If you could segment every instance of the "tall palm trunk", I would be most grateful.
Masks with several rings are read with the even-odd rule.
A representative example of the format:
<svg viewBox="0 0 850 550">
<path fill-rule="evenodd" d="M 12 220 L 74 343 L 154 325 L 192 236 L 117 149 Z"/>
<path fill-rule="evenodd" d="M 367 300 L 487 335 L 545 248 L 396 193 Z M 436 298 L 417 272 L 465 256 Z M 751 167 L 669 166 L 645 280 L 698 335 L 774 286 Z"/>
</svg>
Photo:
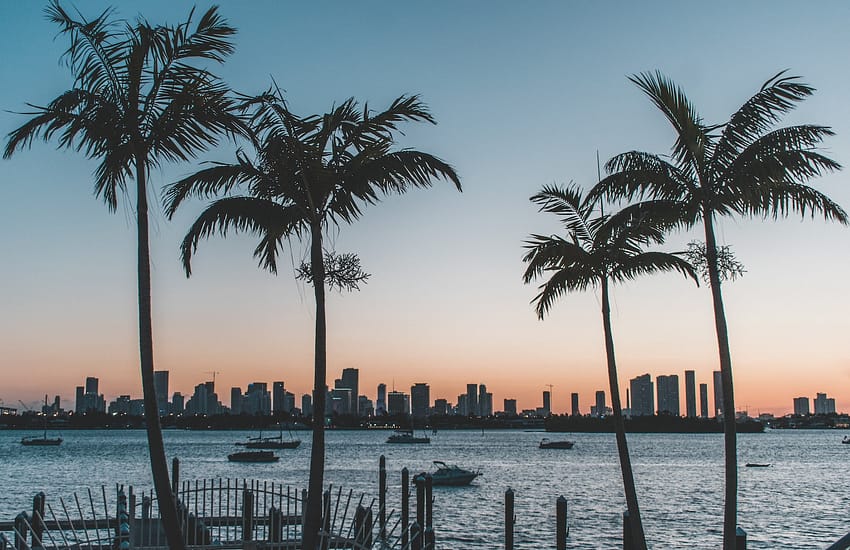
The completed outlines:
<svg viewBox="0 0 850 550">
<path fill-rule="evenodd" d="M 138 272 L 139 335 L 140 361 L 145 419 L 152 475 L 160 512 L 168 545 L 171 550 L 182 550 L 184 546 L 174 497 L 171 491 L 163 440 L 154 381 L 153 341 L 152 328 L 151 285 L 148 213 L 146 186 L 147 171 L 144 158 L 140 156 L 136 160 L 137 188 Z"/>
<path fill-rule="evenodd" d="M 716 240 L 713 228 L 713 214 L 707 206 L 703 211 L 706 244 L 707 264 L 711 289 L 720 362 L 725 450 L 725 500 L 723 534 L 723 550 L 735 550 L 736 544 L 737 510 L 737 455 L 736 426 L 731 356 L 728 337 L 728 332 L 721 290 L 721 284 L 717 260 Z"/>
<path fill-rule="evenodd" d="M 322 229 L 320 221 L 311 225 L 311 264 L 316 305 L 315 363 L 313 401 L 313 431 L 306 521 L 303 530 L 303 549 L 308 550 L 316 549 L 318 542 L 318 532 L 321 524 L 325 441 L 324 426 L 326 395 L 326 327 L 325 300 L 325 273 L 322 249 Z"/>
<path fill-rule="evenodd" d="M 626 438 L 624 421 L 621 404 L 610 315 L 610 308 L 608 286 L 608 278 L 601 276 L 602 313 L 607 361 L 608 372 L 616 437 L 617 444 L 627 506 L 629 513 L 633 542 L 635 550 L 647 550 L 646 542 L 640 513 L 631 463 Z"/>
</svg>

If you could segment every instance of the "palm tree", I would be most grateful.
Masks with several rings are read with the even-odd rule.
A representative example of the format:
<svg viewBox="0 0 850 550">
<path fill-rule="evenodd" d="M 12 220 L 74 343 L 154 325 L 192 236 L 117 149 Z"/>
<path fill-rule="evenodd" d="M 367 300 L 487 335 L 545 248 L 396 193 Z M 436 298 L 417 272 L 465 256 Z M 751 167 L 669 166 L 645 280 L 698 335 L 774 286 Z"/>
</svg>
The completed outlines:
<svg viewBox="0 0 850 550">
<path fill-rule="evenodd" d="M 636 75 L 630 78 L 662 112 L 675 129 L 676 139 L 670 160 L 654 154 L 632 151 L 615 156 L 605 165 L 609 175 L 591 191 L 590 196 L 627 200 L 637 197 L 651 197 L 678 208 L 681 225 L 691 227 L 702 221 L 706 245 L 706 260 L 712 296 L 721 372 L 725 442 L 725 502 L 723 548 L 734 549 L 737 511 L 737 469 L 735 412 L 731 355 L 721 290 L 721 279 L 714 225 L 716 217 L 731 215 L 773 217 L 785 216 L 791 212 L 821 216 L 847 224 L 847 216 L 840 206 L 805 183 L 813 177 L 840 169 L 840 165 L 818 152 L 817 147 L 823 139 L 834 134 L 829 127 L 814 125 L 802 125 L 774 128 L 781 116 L 814 92 L 813 88 L 781 72 L 770 79 L 722 125 L 706 125 L 682 90 L 659 72 Z"/>
<path fill-rule="evenodd" d="M 610 314 L 609 284 L 631 280 L 639 275 L 667 271 L 678 271 L 697 280 L 691 264 L 673 254 L 643 251 L 643 245 L 662 244 L 666 223 L 660 209 L 651 204 L 637 204 L 626 208 L 615 214 L 592 216 L 597 201 L 582 196 L 581 190 L 576 186 L 567 187 L 546 186 L 530 200 L 540 206 L 540 211 L 557 215 L 564 225 L 567 237 L 534 235 L 526 242 L 527 253 L 522 260 L 528 264 L 523 281 L 529 283 L 548 274 L 548 279 L 539 287 L 540 292 L 534 299 L 537 315 L 542 320 L 557 298 L 566 293 L 599 287 L 601 291 L 603 329 L 616 438 L 625 494 L 635 548 L 645 550 L 646 544 L 628 449 L 622 412 Z"/>
<path fill-rule="evenodd" d="M 325 311 L 326 267 L 323 262 L 323 234 L 329 227 L 352 223 L 361 216 L 363 207 L 379 201 L 381 195 L 406 192 L 410 187 L 429 187 L 436 178 L 448 179 L 460 190 L 459 177 L 451 166 L 432 155 L 414 150 L 393 150 L 394 139 L 398 123 L 419 121 L 436 123 L 426 107 L 417 96 L 400 96 L 384 112 L 374 113 L 351 98 L 324 115 L 302 117 L 292 113 L 278 89 L 246 100 L 244 106 L 250 113 L 257 158 L 253 161 L 240 151 L 234 164 L 215 164 L 168 187 L 165 197 L 167 215 L 172 216 L 179 205 L 189 196 L 208 197 L 227 195 L 213 202 L 200 215 L 187 232 L 181 246 L 182 258 L 187 275 L 191 273 L 191 258 L 200 240 L 217 232 L 224 236 L 229 229 L 254 233 L 261 238 L 254 252 L 261 266 L 273 273 L 277 273 L 277 257 L 289 239 L 303 239 L 309 244 L 310 262 L 307 271 L 310 275 L 316 303 L 313 408 L 313 435 L 306 521 L 304 528 L 304 548 L 315 548 L 321 517 L 324 465 L 324 416 L 326 397 L 326 332 Z M 243 185 L 247 194 L 235 196 L 229 194 L 236 185 Z"/>
<path fill-rule="evenodd" d="M 119 194 L 125 191 L 128 180 L 135 179 L 138 240 L 138 289 L 140 364 L 152 475 L 169 546 L 175 550 L 183 547 L 175 504 L 171 492 L 158 412 L 154 381 L 149 232 L 148 225 L 148 173 L 166 161 L 186 161 L 215 142 L 220 134 L 240 130 L 239 118 L 231 113 L 226 87 L 208 71 L 194 65 L 199 61 L 221 62 L 234 50 L 230 38 L 235 32 L 213 7 L 204 13 L 193 30 L 191 13 L 185 22 L 176 26 L 154 26 L 141 19 L 133 23 L 112 19 L 111 9 L 91 20 L 73 18 L 55 1 L 45 10 L 48 16 L 71 41 L 65 55 L 74 78 L 74 86 L 43 107 L 31 105 L 30 120 L 10 134 L 4 153 L 6 159 L 19 149 L 30 146 L 35 139 L 57 139 L 59 147 L 75 149 L 100 162 L 95 172 L 95 193 L 112 211 L 116 211 Z"/>
</svg>

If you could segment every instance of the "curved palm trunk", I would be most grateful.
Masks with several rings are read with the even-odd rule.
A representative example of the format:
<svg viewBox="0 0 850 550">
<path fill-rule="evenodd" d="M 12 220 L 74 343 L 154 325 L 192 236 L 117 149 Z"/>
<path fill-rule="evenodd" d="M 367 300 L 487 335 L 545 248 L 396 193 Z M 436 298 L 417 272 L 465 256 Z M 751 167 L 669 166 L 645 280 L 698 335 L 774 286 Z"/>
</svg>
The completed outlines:
<svg viewBox="0 0 850 550">
<path fill-rule="evenodd" d="M 311 265 L 313 272 L 313 285 L 316 304 L 315 355 L 313 402 L 313 431 L 306 517 L 303 532 L 303 549 L 312 550 L 318 546 L 318 533 L 321 523 L 325 444 L 324 424 L 326 395 L 326 336 L 325 291 L 324 284 L 325 274 L 322 251 L 322 230 L 320 222 L 311 225 Z"/>
<path fill-rule="evenodd" d="M 712 295 L 721 374 L 725 452 L 725 499 L 723 533 L 723 550 L 736 550 L 737 505 L 737 456 L 736 425 L 733 386 L 732 368 L 727 326 L 721 291 L 721 285 L 717 260 L 716 241 L 713 228 L 713 213 L 706 208 L 703 213 L 706 242 L 707 264 Z"/>
<path fill-rule="evenodd" d="M 137 182 L 138 279 L 139 329 L 140 362 L 145 420 L 152 475 L 162 521 L 168 545 L 171 550 L 182 550 L 184 545 L 175 502 L 171 489 L 165 453 L 154 381 L 150 259 L 148 216 L 148 207 L 146 191 L 146 167 L 143 159 L 139 158 L 136 162 Z"/>
<path fill-rule="evenodd" d="M 616 438 L 627 506 L 629 512 L 634 548 L 638 550 L 647 550 L 646 541 L 641 519 L 633 474 L 626 438 L 624 420 L 622 413 L 610 315 L 610 309 L 607 277 L 601 277 L 602 311 L 607 363 Z"/>
</svg>

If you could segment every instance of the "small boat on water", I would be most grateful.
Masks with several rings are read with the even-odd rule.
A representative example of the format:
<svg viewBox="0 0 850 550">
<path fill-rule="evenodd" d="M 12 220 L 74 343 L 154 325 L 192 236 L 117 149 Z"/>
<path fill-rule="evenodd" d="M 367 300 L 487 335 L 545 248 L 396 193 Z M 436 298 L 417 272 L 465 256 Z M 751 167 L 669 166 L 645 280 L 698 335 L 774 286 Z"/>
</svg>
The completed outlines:
<svg viewBox="0 0 850 550">
<path fill-rule="evenodd" d="M 249 449 L 293 449 L 300 446 L 301 440 L 292 438 L 290 432 L 290 440 L 284 440 L 281 427 L 280 435 L 276 436 L 263 437 L 261 430 L 259 437 L 249 437 L 247 441 L 235 443 L 238 446 L 243 446 Z"/>
<path fill-rule="evenodd" d="M 468 485 L 477 477 L 483 475 L 479 470 L 466 470 L 454 465 L 448 465 L 442 461 L 432 461 L 436 467 L 435 471 L 431 473 L 433 486 L 463 486 Z"/>
<path fill-rule="evenodd" d="M 540 443 L 539 446 L 540 449 L 571 449 L 575 445 L 574 441 L 565 440 L 553 441 L 547 438 L 543 438 Z"/>
<path fill-rule="evenodd" d="M 63 441 L 62 437 L 50 438 L 47 437 L 47 414 L 43 410 L 43 433 L 42 437 L 38 437 L 34 436 L 30 437 L 25 437 L 21 439 L 21 444 L 25 446 L 59 446 Z M 45 395 L 45 409 L 48 403 L 47 399 L 47 395 Z"/>
<path fill-rule="evenodd" d="M 844 437 L 842 440 L 842 444 L 850 444 L 850 436 L 844 436 Z"/>
<path fill-rule="evenodd" d="M 386 440 L 386 443 L 403 444 L 430 444 L 430 438 L 426 436 L 419 437 L 415 436 L 413 430 L 398 430 Z"/>
<path fill-rule="evenodd" d="M 747 463 L 746 462 L 745 467 L 758 468 L 762 468 L 771 466 L 771 464 L 769 463 Z"/>
<path fill-rule="evenodd" d="M 242 451 L 229 454 L 227 459 L 232 462 L 263 463 L 278 461 L 280 457 L 276 456 L 272 451 Z"/>
</svg>

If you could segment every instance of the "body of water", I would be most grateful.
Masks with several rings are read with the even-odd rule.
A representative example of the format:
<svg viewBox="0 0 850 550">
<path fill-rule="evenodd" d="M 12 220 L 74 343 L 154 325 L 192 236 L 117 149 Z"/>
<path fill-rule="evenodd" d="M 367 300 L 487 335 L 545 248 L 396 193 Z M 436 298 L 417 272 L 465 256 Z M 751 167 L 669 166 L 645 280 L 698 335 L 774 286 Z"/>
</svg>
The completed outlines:
<svg viewBox="0 0 850 550">
<path fill-rule="evenodd" d="M 555 547 L 555 500 L 562 495 L 568 500 L 569 546 L 576 548 L 614 548 L 622 544 L 622 515 L 625 505 L 614 434 L 548 434 L 554 438 L 563 436 L 577 442 L 572 450 L 540 450 L 537 446 L 544 433 L 516 431 L 442 431 L 432 437 L 431 445 L 389 445 L 384 442 L 391 432 L 381 430 L 327 431 L 326 482 L 377 497 L 379 455 L 387 457 L 389 509 L 400 509 L 400 471 L 407 466 L 412 474 L 431 469 L 433 459 L 468 468 L 481 468 L 485 475 L 466 488 L 434 488 L 435 527 L 439 549 L 491 549 L 503 546 L 505 489 L 514 489 L 516 516 L 515 539 L 517 548 Z M 739 435 L 739 523 L 749 534 L 749 548 L 822 549 L 850 531 L 850 476 L 850 445 L 841 445 L 842 431 L 779 431 Z M 723 506 L 723 434 L 629 434 L 628 438 L 643 519 L 649 545 L 654 548 L 720 548 Z M 51 501 L 106 484 L 110 488 L 119 483 L 133 485 L 138 492 L 151 487 L 145 432 L 141 430 L 88 430 L 60 432 L 65 441 L 57 448 L 23 447 L 18 440 L 28 432 L 0 430 L 0 518 L 7 520 L 30 508 L 33 494 L 43 490 Z M 268 464 L 230 464 L 225 455 L 238 449 L 233 444 L 257 433 L 242 432 L 165 430 L 167 456 L 181 459 L 181 479 L 238 478 L 260 479 L 306 489 L 309 470 L 310 432 L 298 432 L 303 444 L 296 450 L 280 450 L 281 462 Z M 745 468 L 746 462 L 771 463 L 769 468 Z"/>
</svg>

